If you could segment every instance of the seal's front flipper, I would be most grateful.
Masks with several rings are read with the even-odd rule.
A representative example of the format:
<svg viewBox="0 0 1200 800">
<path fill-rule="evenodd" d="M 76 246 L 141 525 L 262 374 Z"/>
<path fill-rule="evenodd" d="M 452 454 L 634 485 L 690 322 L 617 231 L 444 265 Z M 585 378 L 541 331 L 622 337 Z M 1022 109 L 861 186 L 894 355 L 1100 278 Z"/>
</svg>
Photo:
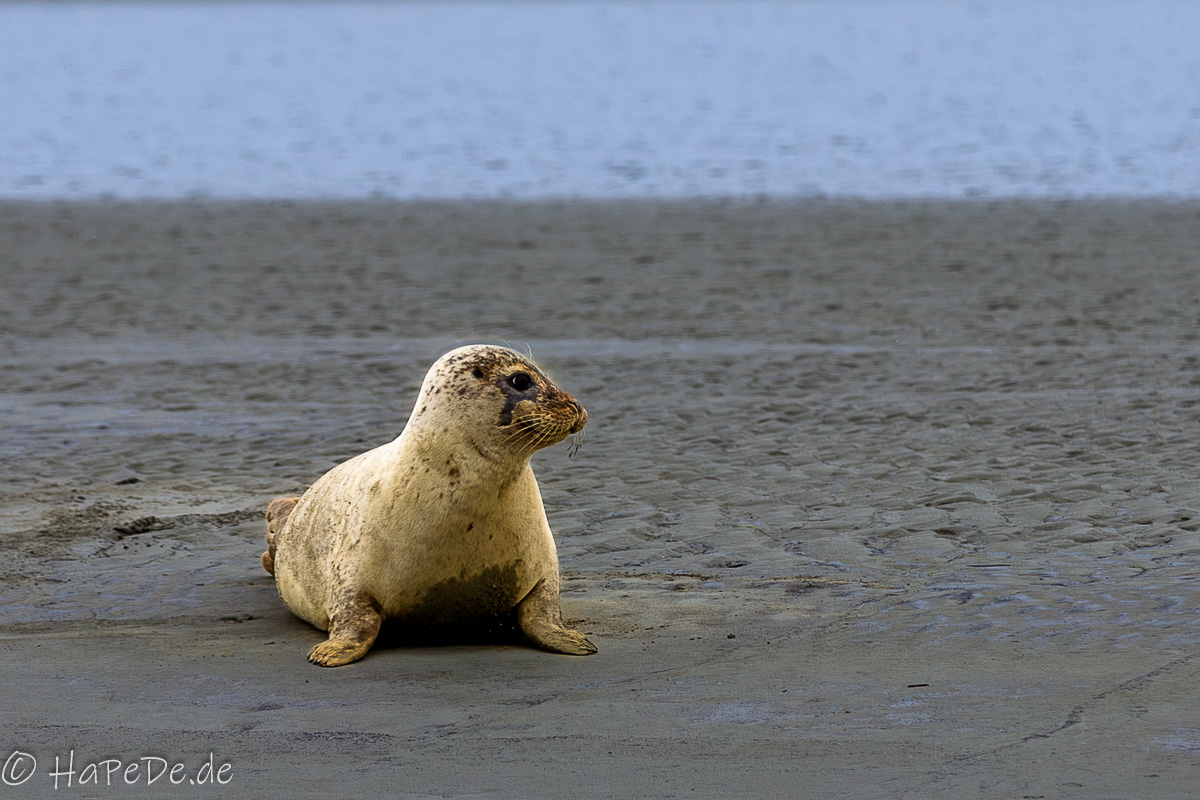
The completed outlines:
<svg viewBox="0 0 1200 800">
<path fill-rule="evenodd" d="M 551 581 L 543 578 L 517 606 L 518 623 L 524 634 L 533 644 L 547 651 L 571 655 L 588 655 L 596 653 L 597 649 L 583 634 L 565 627 L 562 619 L 557 580 Z"/>
<path fill-rule="evenodd" d="M 378 635 L 383 618 L 379 604 L 373 598 L 361 593 L 333 613 L 329 630 L 329 639 L 315 646 L 311 651 L 308 658 L 312 663 L 322 666 L 333 667 L 345 665 L 362 658 L 368 651 Z"/>
</svg>

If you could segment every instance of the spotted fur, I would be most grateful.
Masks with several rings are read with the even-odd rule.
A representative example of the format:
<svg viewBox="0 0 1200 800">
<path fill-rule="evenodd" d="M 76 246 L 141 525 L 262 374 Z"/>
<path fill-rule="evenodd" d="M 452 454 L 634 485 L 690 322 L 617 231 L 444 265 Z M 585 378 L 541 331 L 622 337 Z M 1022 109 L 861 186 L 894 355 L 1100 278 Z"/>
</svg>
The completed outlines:
<svg viewBox="0 0 1200 800">
<path fill-rule="evenodd" d="M 585 655 L 596 649 L 582 634 L 563 626 L 558 596 L 560 583 L 556 550 L 529 460 L 531 454 L 582 430 L 588 418 L 582 405 L 552 382 L 530 359 L 507 348 L 475 344 L 446 353 L 427 373 L 407 425 L 397 439 L 335 467 L 299 498 L 276 499 L 268 508 L 268 549 L 262 559 L 291 611 L 330 635 L 312 650 L 310 661 L 334 667 L 363 657 L 373 643 L 383 619 L 396 618 L 415 625 L 472 623 L 515 610 L 519 626 L 532 643 L 551 652 Z"/>
</svg>

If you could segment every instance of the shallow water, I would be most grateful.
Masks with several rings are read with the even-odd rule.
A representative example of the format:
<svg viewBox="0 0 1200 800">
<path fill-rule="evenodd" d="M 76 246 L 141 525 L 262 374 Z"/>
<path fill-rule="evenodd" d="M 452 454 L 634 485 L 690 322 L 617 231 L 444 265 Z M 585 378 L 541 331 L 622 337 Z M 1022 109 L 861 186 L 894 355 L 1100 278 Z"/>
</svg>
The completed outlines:
<svg viewBox="0 0 1200 800">
<path fill-rule="evenodd" d="M 703 195 L 997 196 L 1200 195 L 1195 143 L 1200 140 L 1200 55 L 1194 45 L 1200 5 L 1176 0 L 1139 2 L 947 2 L 940 0 L 566 2 L 278 3 L 5 3 L 0 9 L 0 196 L 13 197 L 429 197 L 673 197 Z"/>
</svg>

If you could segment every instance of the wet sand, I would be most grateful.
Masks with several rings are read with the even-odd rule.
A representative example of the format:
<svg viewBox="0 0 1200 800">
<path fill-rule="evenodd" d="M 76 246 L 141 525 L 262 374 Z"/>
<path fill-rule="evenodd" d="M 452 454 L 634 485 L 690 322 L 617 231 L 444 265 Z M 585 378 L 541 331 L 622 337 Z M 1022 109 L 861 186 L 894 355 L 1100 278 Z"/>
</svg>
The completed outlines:
<svg viewBox="0 0 1200 800">
<path fill-rule="evenodd" d="M 0 472 L 2 760 L 17 750 L 37 758 L 34 774 L 6 797 L 47 796 L 55 757 L 85 762 L 155 756 L 197 767 L 212 754 L 230 783 L 189 790 L 228 797 L 821 797 L 1181 797 L 1193 789 L 1200 760 L 1200 585 L 1195 576 L 1200 547 L 1200 205 L 1165 202 L 739 203 L 0 203 Z M 534 456 L 565 576 L 564 611 L 601 649 L 589 659 L 548 655 L 503 638 L 414 643 L 396 635 L 356 665 L 327 671 L 304 661 L 321 634 L 289 616 L 258 563 L 266 502 L 302 489 L 333 464 L 397 435 L 426 368 L 444 350 L 474 340 L 528 345 L 544 368 L 588 407 L 591 421 L 574 458 L 562 445 Z M 119 797 L 122 786 L 60 786 L 54 797 Z M 164 797 L 166 778 L 139 793 Z"/>
</svg>

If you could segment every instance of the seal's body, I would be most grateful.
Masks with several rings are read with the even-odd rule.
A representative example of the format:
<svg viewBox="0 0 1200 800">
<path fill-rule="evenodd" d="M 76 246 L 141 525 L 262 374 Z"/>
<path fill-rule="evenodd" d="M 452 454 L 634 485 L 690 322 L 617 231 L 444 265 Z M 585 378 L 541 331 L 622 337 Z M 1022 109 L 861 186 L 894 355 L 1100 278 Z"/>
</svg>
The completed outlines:
<svg viewBox="0 0 1200 800">
<path fill-rule="evenodd" d="M 476 622 L 516 609 L 518 625 L 535 645 L 554 652 L 585 655 L 596 649 L 581 633 L 565 628 L 560 615 L 558 557 L 529 459 L 533 451 L 558 442 L 585 426 L 587 414 L 572 397 L 556 387 L 530 360 L 506 348 L 476 345 L 457 349 L 438 359 L 426 376 L 411 417 L 398 439 L 339 465 L 317 481 L 302 497 L 273 500 L 268 509 L 268 549 L 262 563 L 275 576 L 280 595 L 293 613 L 331 635 L 308 655 L 314 663 L 335 667 L 361 658 L 374 642 L 383 618 L 396 618 L 419 625 Z"/>
</svg>

